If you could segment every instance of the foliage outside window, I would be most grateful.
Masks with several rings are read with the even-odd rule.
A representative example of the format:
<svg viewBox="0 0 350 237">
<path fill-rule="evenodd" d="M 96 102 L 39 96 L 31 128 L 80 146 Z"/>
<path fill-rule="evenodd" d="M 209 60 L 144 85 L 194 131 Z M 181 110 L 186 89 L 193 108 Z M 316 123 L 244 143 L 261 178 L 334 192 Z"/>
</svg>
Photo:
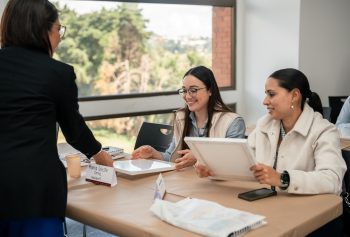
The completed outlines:
<svg viewBox="0 0 350 237">
<path fill-rule="evenodd" d="M 188 25 L 181 25 L 182 29 L 173 28 L 172 23 L 169 19 L 169 31 L 177 31 L 178 38 L 169 38 L 169 36 L 160 35 L 148 29 L 151 19 L 146 18 L 142 13 L 148 7 L 155 8 L 154 4 L 122 3 L 113 3 L 115 7 L 104 8 L 90 12 L 80 13 L 68 5 L 68 1 L 62 0 L 56 3 L 60 11 L 61 24 L 67 26 L 67 32 L 56 53 L 55 57 L 74 66 L 77 76 L 77 82 L 79 89 L 79 96 L 117 95 L 122 94 L 151 92 L 174 91 L 180 87 L 183 74 L 192 66 L 201 65 L 211 67 L 211 36 L 189 35 L 181 35 L 182 31 L 187 32 L 186 27 L 194 22 L 187 22 Z M 174 13 L 181 17 L 181 9 L 194 11 L 192 19 L 196 20 L 196 15 L 200 12 L 207 12 L 207 21 L 197 27 L 207 28 L 211 34 L 211 25 L 207 26 L 207 22 L 211 22 L 211 6 L 196 6 L 174 5 Z M 159 12 L 169 10 L 169 4 L 156 4 Z M 82 6 L 91 4 L 91 1 L 79 1 Z"/>
<path fill-rule="evenodd" d="M 233 12 L 231 7 L 219 7 L 192 5 L 162 4 L 91 1 L 80 1 L 56 0 L 56 5 L 60 10 L 60 23 L 68 28 L 65 37 L 61 42 L 54 57 L 75 67 L 80 97 L 174 91 L 181 87 L 183 74 L 192 66 L 203 65 L 213 69 L 219 86 L 224 87 L 234 87 L 232 62 L 233 44 L 232 40 L 233 30 Z M 102 144 L 122 147 L 128 152 L 132 151 L 138 131 L 143 121 L 172 124 L 173 114 L 160 114 L 149 116 L 141 116 L 91 121 L 87 123 L 97 138 Z M 156 27 L 151 27 L 155 22 L 166 26 L 166 31 L 158 31 Z M 156 14 L 162 15 L 161 20 L 157 20 Z M 59 142 L 65 140 L 60 133 Z M 85 11 L 81 9 L 90 9 Z"/>
</svg>

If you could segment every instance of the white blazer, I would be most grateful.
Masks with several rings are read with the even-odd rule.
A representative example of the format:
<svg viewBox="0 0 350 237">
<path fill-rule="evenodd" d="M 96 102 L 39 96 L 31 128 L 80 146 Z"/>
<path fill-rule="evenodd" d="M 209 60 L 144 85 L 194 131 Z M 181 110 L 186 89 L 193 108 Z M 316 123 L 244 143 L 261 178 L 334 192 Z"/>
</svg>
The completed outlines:
<svg viewBox="0 0 350 237">
<path fill-rule="evenodd" d="M 329 193 L 340 194 L 342 186 L 342 181 L 347 168 L 341 154 L 340 141 L 339 134 L 335 126 L 325 119 L 323 119 L 320 113 L 315 112 L 306 102 L 304 108 L 293 129 L 286 134 L 279 147 L 276 170 L 280 172 L 287 170 L 290 176 L 290 185 L 286 191 L 290 193 L 301 194 L 312 194 Z M 248 141 L 255 153 L 256 158 L 258 162 L 271 166 L 274 164 L 277 146 L 280 133 L 280 120 L 275 120 L 268 114 L 259 120 L 255 129 L 248 137 Z"/>
</svg>

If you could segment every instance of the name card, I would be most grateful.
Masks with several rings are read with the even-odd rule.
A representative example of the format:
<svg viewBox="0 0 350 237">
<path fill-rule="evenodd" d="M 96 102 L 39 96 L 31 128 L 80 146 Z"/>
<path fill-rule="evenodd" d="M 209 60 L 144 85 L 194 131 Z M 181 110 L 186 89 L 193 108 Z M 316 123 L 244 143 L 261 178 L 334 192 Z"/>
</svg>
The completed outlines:
<svg viewBox="0 0 350 237">
<path fill-rule="evenodd" d="M 166 191 L 165 184 L 164 180 L 161 174 L 160 173 L 156 181 L 156 186 L 155 190 L 154 199 L 163 199 L 164 196 Z"/>
<path fill-rule="evenodd" d="M 96 184 L 100 184 L 112 187 L 116 185 L 117 183 L 117 179 L 115 171 L 113 167 L 111 167 L 95 164 L 89 164 L 86 176 L 86 181 L 92 182 Z"/>
</svg>

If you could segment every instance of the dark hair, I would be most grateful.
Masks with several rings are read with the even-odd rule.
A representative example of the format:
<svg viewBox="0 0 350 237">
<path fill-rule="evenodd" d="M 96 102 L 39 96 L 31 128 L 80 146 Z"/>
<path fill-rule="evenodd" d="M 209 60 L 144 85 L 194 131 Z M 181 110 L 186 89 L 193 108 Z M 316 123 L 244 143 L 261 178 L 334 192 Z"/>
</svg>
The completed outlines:
<svg viewBox="0 0 350 237">
<path fill-rule="evenodd" d="M 213 114 L 218 111 L 223 112 L 232 112 L 230 108 L 226 105 L 224 103 L 221 97 L 219 89 L 214 75 L 212 71 L 208 68 L 204 66 L 198 66 L 190 69 L 185 73 L 183 78 L 189 75 L 193 76 L 204 83 L 207 89 L 211 91 L 211 95 L 209 99 L 207 107 L 208 109 L 208 113 L 207 132 L 206 136 L 209 136 L 209 132 L 211 127 L 211 123 Z M 185 136 L 189 134 L 190 128 L 189 123 L 190 125 L 190 116 L 189 118 L 190 111 L 187 105 L 183 109 L 185 112 L 185 123 L 183 132 L 182 137 L 182 149 L 186 149 L 189 147 L 183 142 Z"/>
<path fill-rule="evenodd" d="M 0 39 L 1 47 L 4 48 L 12 46 L 19 47 L 23 47 L 40 50 L 52 56 L 52 47 L 50 42 L 48 33 L 51 29 L 52 25 L 58 18 L 58 12 L 55 6 L 47 0 L 9 0 L 5 8 L 1 21 L 1 30 Z"/>
<path fill-rule="evenodd" d="M 321 113 L 322 116 L 323 112 L 322 105 L 320 98 L 317 93 L 310 90 L 310 86 L 307 77 L 300 71 L 296 69 L 290 68 L 285 68 L 287 69 L 282 69 L 275 72 L 270 75 L 270 77 L 271 77 L 278 80 L 279 82 L 279 86 L 286 89 L 290 91 L 296 88 L 300 90 L 301 96 L 302 94 L 301 108 L 303 111 L 304 105 L 305 101 L 306 102 L 312 107 L 314 111 Z"/>
</svg>

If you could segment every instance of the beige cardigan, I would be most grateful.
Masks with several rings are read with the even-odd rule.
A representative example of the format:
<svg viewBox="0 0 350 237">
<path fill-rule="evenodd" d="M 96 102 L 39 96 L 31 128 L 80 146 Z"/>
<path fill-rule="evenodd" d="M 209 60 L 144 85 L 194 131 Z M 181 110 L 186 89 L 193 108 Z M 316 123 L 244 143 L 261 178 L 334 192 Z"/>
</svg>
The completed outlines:
<svg viewBox="0 0 350 237">
<path fill-rule="evenodd" d="M 233 120 L 240 116 L 238 114 L 231 112 L 215 112 L 213 115 L 211 124 L 211 128 L 209 132 L 209 136 L 212 137 L 225 138 L 227 130 L 231 124 Z M 181 149 L 182 145 L 182 141 L 181 140 L 183 132 L 185 121 L 185 112 L 183 111 L 178 111 L 175 116 L 174 127 L 175 149 L 171 156 L 170 161 L 174 162 L 175 160 L 176 159 L 180 157 L 177 153 L 177 151 Z"/>
<path fill-rule="evenodd" d="M 287 170 L 290 176 L 290 184 L 287 190 L 289 193 L 304 194 L 311 194 L 330 193 L 339 194 L 341 191 L 343 177 L 346 170 L 346 165 L 341 154 L 339 134 L 335 126 L 322 117 L 320 113 L 316 112 L 306 103 L 304 109 L 293 129 L 287 133 L 279 148 L 276 171 L 280 172 Z M 257 161 L 273 167 L 280 131 L 280 120 L 274 120 L 270 115 L 266 115 L 258 121 L 257 126 L 248 138 L 249 145 L 254 149 Z"/>
</svg>

